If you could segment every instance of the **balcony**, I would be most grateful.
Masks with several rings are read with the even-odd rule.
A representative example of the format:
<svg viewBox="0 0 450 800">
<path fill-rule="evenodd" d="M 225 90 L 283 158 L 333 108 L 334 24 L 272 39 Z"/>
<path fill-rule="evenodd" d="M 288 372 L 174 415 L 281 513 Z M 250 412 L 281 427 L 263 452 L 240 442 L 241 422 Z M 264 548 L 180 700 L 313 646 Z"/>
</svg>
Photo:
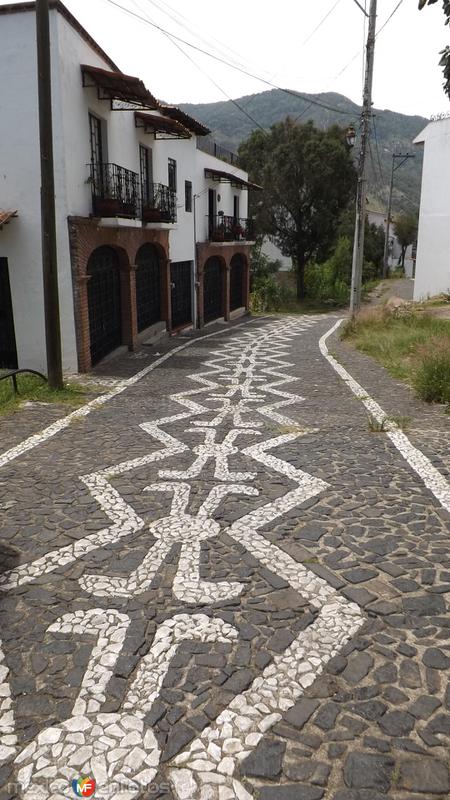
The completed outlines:
<svg viewBox="0 0 450 800">
<path fill-rule="evenodd" d="M 172 223 L 176 221 L 176 193 L 167 186 L 156 183 L 148 184 L 144 195 L 139 174 L 115 164 L 109 163 L 90 164 L 90 180 L 92 191 L 93 215 L 97 217 L 123 217 L 131 219 L 142 219 L 144 223 L 157 222 Z"/>
<path fill-rule="evenodd" d="M 209 240 L 213 242 L 225 242 L 250 241 L 254 241 L 254 228 L 252 219 L 242 218 L 236 218 L 232 216 L 218 215 L 217 216 L 208 218 L 209 222 Z"/>
<path fill-rule="evenodd" d="M 90 181 L 92 190 L 93 214 L 98 217 L 118 217 L 136 218 L 138 214 L 138 206 L 140 183 L 138 174 L 116 164 L 107 163 L 90 164 Z"/>
<path fill-rule="evenodd" d="M 240 167 L 238 155 L 214 141 L 210 136 L 197 137 L 197 149 L 203 152 L 211 155 L 233 166 Z"/>
<path fill-rule="evenodd" d="M 177 219 L 177 202 L 176 193 L 167 186 L 159 183 L 154 183 L 148 185 L 147 197 L 142 199 L 142 221 L 147 223 L 152 222 L 156 222 L 175 223 Z"/>
</svg>

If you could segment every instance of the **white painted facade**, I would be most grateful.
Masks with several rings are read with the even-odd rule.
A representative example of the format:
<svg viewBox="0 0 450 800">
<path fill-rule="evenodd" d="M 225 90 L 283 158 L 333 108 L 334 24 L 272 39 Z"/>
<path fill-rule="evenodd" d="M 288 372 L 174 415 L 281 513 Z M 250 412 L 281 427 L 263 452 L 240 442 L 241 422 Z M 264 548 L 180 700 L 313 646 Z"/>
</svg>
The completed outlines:
<svg viewBox="0 0 450 800">
<path fill-rule="evenodd" d="M 197 213 L 197 242 L 207 241 L 208 187 L 215 188 L 221 198 L 217 208 L 226 214 L 233 215 L 233 194 L 240 195 L 240 216 L 247 217 L 247 191 L 205 179 L 204 167 L 231 172 L 246 180 L 246 173 L 198 150 L 195 132 L 189 139 L 158 139 L 136 127 L 134 111 L 111 111 L 110 100 L 98 100 L 97 88 L 83 88 L 81 63 L 113 71 L 114 63 L 56 8 L 50 11 L 51 35 L 53 123 L 60 308 L 64 370 L 77 370 L 77 355 L 71 263 L 67 217 L 89 217 L 92 213 L 91 187 L 89 181 L 90 145 L 89 112 L 103 120 L 105 129 L 103 161 L 140 173 L 139 144 L 152 151 L 153 182 L 168 185 L 168 158 L 175 159 L 177 164 L 177 222 L 172 224 L 159 223 L 148 227 L 169 228 L 170 261 L 189 261 L 195 264 L 194 203 L 191 212 L 185 211 L 185 181 L 192 181 Z M 0 16 L 0 197 L 0 208 L 18 210 L 18 217 L 0 231 L 0 257 L 6 257 L 8 262 L 19 366 L 46 371 L 44 313 L 42 279 L 40 208 L 40 168 L 38 120 L 35 12 L 31 9 Z M 141 220 L 115 219 L 100 220 L 100 225 L 142 227 Z"/>
<path fill-rule="evenodd" d="M 450 290 L 450 196 L 449 192 L 450 180 L 450 118 L 430 122 L 427 126 L 417 137 L 413 143 L 424 146 L 424 156 L 419 220 L 414 299 L 421 300 Z"/>
</svg>

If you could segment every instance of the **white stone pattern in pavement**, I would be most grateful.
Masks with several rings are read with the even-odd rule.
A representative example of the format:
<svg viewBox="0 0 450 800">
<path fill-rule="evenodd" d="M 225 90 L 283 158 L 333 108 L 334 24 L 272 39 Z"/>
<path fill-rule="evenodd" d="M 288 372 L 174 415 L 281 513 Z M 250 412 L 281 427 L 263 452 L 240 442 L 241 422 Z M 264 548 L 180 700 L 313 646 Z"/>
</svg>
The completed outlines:
<svg viewBox="0 0 450 800">
<path fill-rule="evenodd" d="M 147 526 L 155 541 L 137 569 L 129 576 L 85 575 L 80 580 L 80 588 L 94 597 L 129 598 L 148 589 L 174 543 L 182 544 L 172 594 L 185 605 L 211 605 L 240 595 L 244 586 L 232 581 L 208 582 L 200 577 L 201 542 L 218 537 L 223 530 L 318 610 L 315 622 L 266 668 L 246 692 L 234 698 L 212 726 L 202 733 L 171 765 L 170 776 L 174 798 L 193 800 L 222 800 L 251 797 L 234 775 L 239 762 L 255 747 L 263 734 L 290 708 L 365 620 L 359 607 L 338 595 L 334 589 L 266 539 L 259 530 L 310 498 L 327 490 L 329 484 L 289 464 L 279 455 L 283 447 L 311 431 L 298 429 L 282 410 L 303 400 L 286 388 L 295 378 L 286 371 L 292 366 L 286 359 L 292 340 L 314 323 L 314 318 L 274 321 L 260 330 L 245 330 L 208 355 L 204 372 L 189 376 L 197 387 L 169 396 L 184 409 L 177 414 L 141 424 L 141 429 L 164 447 L 150 454 L 80 478 L 113 524 L 4 575 L 3 588 L 17 587 L 145 528 L 144 522 L 113 486 L 114 477 L 189 451 L 193 458 L 187 469 L 158 469 L 158 480 L 146 490 L 171 493 L 171 513 Z M 161 756 L 153 733 L 142 720 L 156 698 L 179 642 L 189 638 L 204 641 L 232 641 L 238 632 L 220 618 L 185 613 L 164 622 L 157 630 L 150 652 L 142 659 L 119 714 L 102 714 L 101 707 L 130 619 L 114 610 L 95 610 L 66 615 L 48 630 L 63 636 L 89 631 L 98 638 L 70 719 L 42 733 L 16 757 L 24 800 L 58 800 L 66 795 L 68 780 L 75 774 L 93 774 L 99 785 L 97 797 L 110 797 L 114 780 L 119 800 L 131 800 L 153 781 Z M 232 464 L 237 454 L 287 478 L 285 494 L 250 511 L 228 527 L 222 527 L 212 516 L 227 494 L 258 497 L 254 471 L 237 471 Z M 213 460 L 215 481 L 196 514 L 190 513 L 190 478 L 198 481 L 207 463 Z M 292 432 L 266 438 L 261 417 L 289 427 Z M 166 430 L 170 424 L 189 419 L 185 443 Z M 225 424 L 231 429 L 223 439 L 216 428 Z"/>
<path fill-rule="evenodd" d="M 15 734 L 14 714 L 9 681 L 9 670 L 6 664 L 1 639 L 0 642 L 0 764 L 8 760 L 14 755 L 17 738 Z"/>
<path fill-rule="evenodd" d="M 394 420 L 390 419 L 379 405 L 367 392 L 329 352 L 326 343 L 328 339 L 342 324 L 343 320 L 339 320 L 320 340 L 319 345 L 322 354 L 356 397 L 361 401 L 372 417 L 384 425 L 385 433 L 406 461 L 436 498 L 444 509 L 450 512 L 450 484 L 425 455 L 413 445 L 409 439 L 400 429 Z"/>
</svg>

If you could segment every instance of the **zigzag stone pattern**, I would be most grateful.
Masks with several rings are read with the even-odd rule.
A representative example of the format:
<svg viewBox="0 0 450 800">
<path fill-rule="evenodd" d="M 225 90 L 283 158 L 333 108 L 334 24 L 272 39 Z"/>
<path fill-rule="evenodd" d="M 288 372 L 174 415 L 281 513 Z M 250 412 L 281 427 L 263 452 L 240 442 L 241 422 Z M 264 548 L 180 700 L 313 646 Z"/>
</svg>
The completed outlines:
<svg viewBox="0 0 450 800">
<path fill-rule="evenodd" d="M 290 374 L 289 350 L 297 339 L 317 321 L 313 318 L 284 319 L 235 335 L 209 354 L 202 372 L 189 375 L 190 388 L 168 397 L 176 412 L 141 424 L 137 436 L 146 435 L 154 450 L 80 477 L 81 485 L 91 494 L 111 524 L 2 575 L 1 584 L 3 591 L 26 590 L 28 585 L 67 568 L 132 537 L 150 543 L 138 567 L 117 576 L 91 567 L 77 579 L 85 610 L 67 611 L 48 627 L 45 635 L 68 638 L 89 635 L 95 643 L 69 718 L 42 730 L 14 759 L 23 800 L 57 800 L 66 796 L 68 782 L 76 772 L 94 775 L 99 785 L 97 796 L 133 800 L 149 789 L 164 759 L 173 797 L 182 800 L 243 800 L 252 797 L 237 775 L 240 763 L 291 707 L 366 620 L 358 605 L 338 594 L 335 589 L 264 536 L 264 530 L 293 509 L 329 490 L 329 484 L 283 459 L 283 449 L 316 429 L 300 429 L 286 413 L 288 407 L 302 403 L 303 398 L 288 390 L 295 376 Z M 223 539 L 247 552 L 258 566 L 311 610 L 287 642 L 242 692 L 238 689 L 213 721 L 174 758 L 163 756 L 158 729 L 148 722 L 174 659 L 186 641 L 223 646 L 229 653 L 239 640 L 240 630 L 225 619 L 227 605 L 247 602 L 248 584 L 226 577 L 209 581 L 201 558 L 205 545 L 213 550 Z M 105 712 L 111 678 L 133 624 L 135 603 L 153 589 L 168 562 L 171 566 L 171 597 L 179 609 L 158 622 L 148 653 L 141 656 L 118 712 Z M 121 493 L 114 481 L 145 469 L 151 477 L 142 492 L 171 505 L 161 516 L 148 522 Z M 222 523 L 220 511 L 232 495 L 247 505 L 231 524 Z M 268 500 L 259 489 L 261 477 L 276 476 L 281 486 L 277 496 Z M 5 746 L 14 749 L 16 744 L 9 716 L 0 721 Z"/>
</svg>

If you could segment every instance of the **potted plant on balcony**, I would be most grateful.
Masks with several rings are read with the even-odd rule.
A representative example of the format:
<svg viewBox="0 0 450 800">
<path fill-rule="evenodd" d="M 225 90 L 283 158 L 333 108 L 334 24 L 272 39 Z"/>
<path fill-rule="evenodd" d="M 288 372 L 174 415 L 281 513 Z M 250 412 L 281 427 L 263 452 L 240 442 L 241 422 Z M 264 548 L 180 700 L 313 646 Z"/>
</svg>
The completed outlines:
<svg viewBox="0 0 450 800">
<path fill-rule="evenodd" d="M 223 242 L 225 241 L 226 233 L 225 225 L 221 222 L 218 226 L 213 229 L 211 239 L 215 242 Z"/>
<path fill-rule="evenodd" d="M 143 222 L 149 223 L 162 222 L 162 213 L 160 209 L 155 208 L 148 205 L 144 205 L 142 211 L 142 216 Z"/>
<path fill-rule="evenodd" d="M 234 222 L 232 226 L 232 231 L 234 239 L 237 240 L 244 238 L 244 234 L 245 232 L 243 227 L 237 222 Z"/>
<path fill-rule="evenodd" d="M 120 214 L 122 208 L 122 204 L 119 198 L 103 196 L 94 196 L 93 200 L 94 212 L 95 216 L 102 217 L 114 217 Z"/>
</svg>

